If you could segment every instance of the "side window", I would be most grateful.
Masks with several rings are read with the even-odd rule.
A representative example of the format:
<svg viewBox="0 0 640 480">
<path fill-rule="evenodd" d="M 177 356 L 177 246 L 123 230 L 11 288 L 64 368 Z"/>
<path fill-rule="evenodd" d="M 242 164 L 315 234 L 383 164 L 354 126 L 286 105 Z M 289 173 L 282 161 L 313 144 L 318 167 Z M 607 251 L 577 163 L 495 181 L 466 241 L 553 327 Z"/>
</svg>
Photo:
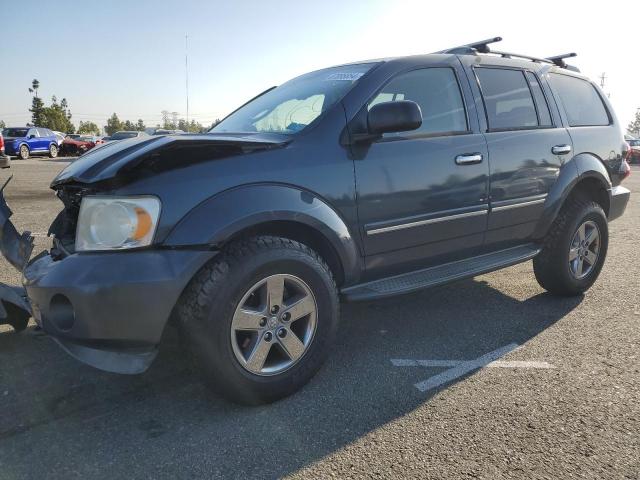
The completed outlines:
<svg viewBox="0 0 640 480">
<path fill-rule="evenodd" d="M 32 136 L 38 137 L 38 133 L 36 128 L 31 128 L 27 133 L 27 138 L 31 137 Z"/>
<path fill-rule="evenodd" d="M 422 127 L 409 133 L 421 133 L 428 134 L 465 132 L 468 130 L 466 114 L 461 92 L 453 69 L 446 67 L 442 68 L 428 68 L 416 70 L 401 74 L 392 79 L 368 105 L 369 109 L 377 103 L 393 101 L 408 100 L 416 102 L 420 107 L 423 118 Z M 385 136 L 398 136 L 396 132 Z"/>
<path fill-rule="evenodd" d="M 552 73 L 549 75 L 551 85 L 557 93 L 564 107 L 567 117 L 569 125 L 573 127 L 580 126 L 598 126 L 610 124 L 610 119 L 600 96 L 593 85 L 588 81 L 578 78 L 566 75 Z"/>
<path fill-rule="evenodd" d="M 539 126 L 533 99 L 523 71 L 517 70 L 490 68 L 476 68 L 476 73 L 479 80 L 487 116 L 488 125 L 490 130 L 520 129 Z"/>
<path fill-rule="evenodd" d="M 46 137 L 50 136 L 50 134 L 47 129 L 41 128 L 39 128 L 37 129 L 40 137 Z"/>
<path fill-rule="evenodd" d="M 531 92 L 535 101 L 538 115 L 539 125 L 542 126 L 552 126 L 552 121 L 548 105 L 540 84 L 536 76 L 532 72 L 526 71 L 525 75 L 528 81 Z"/>
</svg>

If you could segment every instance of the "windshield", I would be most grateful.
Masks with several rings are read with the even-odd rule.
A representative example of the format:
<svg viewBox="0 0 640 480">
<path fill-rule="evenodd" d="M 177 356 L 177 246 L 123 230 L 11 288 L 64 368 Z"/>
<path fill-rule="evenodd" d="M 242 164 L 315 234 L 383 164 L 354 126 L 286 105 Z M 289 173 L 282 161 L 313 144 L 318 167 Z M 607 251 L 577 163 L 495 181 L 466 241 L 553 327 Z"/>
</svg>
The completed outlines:
<svg viewBox="0 0 640 480">
<path fill-rule="evenodd" d="M 253 132 L 295 134 L 301 131 L 343 97 L 352 87 L 374 64 L 368 63 L 329 68 L 300 76 L 256 98 L 233 113 L 213 128 L 209 132 L 229 132 L 240 133 Z"/>
<path fill-rule="evenodd" d="M 629 140 L 630 147 L 631 146 L 640 146 L 640 139 L 637 139 L 633 140 Z"/>
<path fill-rule="evenodd" d="M 117 132 L 111 136 L 112 141 L 113 140 L 118 140 L 123 139 L 132 138 L 137 136 L 137 133 L 133 132 Z"/>
<path fill-rule="evenodd" d="M 90 136 L 82 136 L 78 138 L 79 141 L 92 142 L 94 142 L 94 137 Z"/>
<path fill-rule="evenodd" d="M 26 137 L 28 130 L 28 128 L 7 128 L 2 131 L 3 136 L 6 137 Z"/>
</svg>

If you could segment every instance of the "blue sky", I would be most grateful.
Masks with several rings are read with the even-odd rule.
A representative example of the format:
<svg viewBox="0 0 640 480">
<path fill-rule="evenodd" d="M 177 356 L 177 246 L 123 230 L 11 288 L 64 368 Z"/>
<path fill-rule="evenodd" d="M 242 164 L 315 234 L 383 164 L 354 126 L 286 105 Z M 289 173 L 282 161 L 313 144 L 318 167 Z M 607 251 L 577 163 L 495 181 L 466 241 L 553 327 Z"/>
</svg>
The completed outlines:
<svg viewBox="0 0 640 480">
<path fill-rule="evenodd" d="M 185 34 L 189 35 L 190 114 L 204 124 L 220 117 L 263 90 L 306 71 L 345 62 L 386 56 L 422 53 L 501 34 L 505 39 L 502 49 L 543 56 L 577 50 L 579 57 L 573 62 L 592 78 L 607 72 L 607 91 L 625 127 L 640 104 L 640 88 L 630 72 L 638 73 L 625 52 L 639 40 L 630 25 L 624 26 L 627 3 L 610 2 L 595 15 L 581 2 L 537 2 L 538 8 L 519 13 L 516 2 L 455 2 L 455 7 L 450 3 L 407 0 L 315 1 L 130 1 L 110 0 L 81 2 L 32 0 L 25 2 L 1 0 L 4 21 L 0 52 L 5 66 L 0 81 L 0 119 L 9 124 L 24 124 L 29 118 L 30 95 L 27 90 L 33 78 L 41 80 L 40 93 L 47 103 L 54 94 L 68 99 L 75 123 L 88 119 L 104 126 L 107 117 L 116 111 L 121 119 L 143 119 L 148 126 L 160 121 L 162 109 L 185 115 Z"/>
</svg>

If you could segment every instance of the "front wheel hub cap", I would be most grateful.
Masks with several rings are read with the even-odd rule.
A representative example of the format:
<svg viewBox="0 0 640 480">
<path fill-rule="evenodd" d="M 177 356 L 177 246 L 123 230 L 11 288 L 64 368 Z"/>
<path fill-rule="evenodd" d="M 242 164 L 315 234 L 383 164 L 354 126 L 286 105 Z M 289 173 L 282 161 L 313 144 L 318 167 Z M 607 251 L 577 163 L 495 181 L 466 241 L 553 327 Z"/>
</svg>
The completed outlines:
<svg viewBox="0 0 640 480">
<path fill-rule="evenodd" d="M 243 368 L 256 375 L 267 376 L 280 374 L 293 366 L 307 353 L 313 340 L 317 326 L 317 303 L 314 295 L 309 286 L 301 278 L 287 274 L 276 274 L 260 280 L 247 290 L 235 310 L 231 324 L 230 338 L 234 356 Z"/>
</svg>

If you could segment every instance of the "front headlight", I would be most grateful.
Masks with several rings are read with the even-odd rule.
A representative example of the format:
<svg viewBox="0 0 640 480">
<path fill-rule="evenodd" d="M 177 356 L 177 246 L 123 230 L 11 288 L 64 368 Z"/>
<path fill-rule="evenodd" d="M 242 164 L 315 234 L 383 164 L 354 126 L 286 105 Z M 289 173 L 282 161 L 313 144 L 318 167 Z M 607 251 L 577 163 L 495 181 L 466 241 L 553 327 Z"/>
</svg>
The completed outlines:
<svg viewBox="0 0 640 480">
<path fill-rule="evenodd" d="M 95 197 L 87 196 L 82 199 L 77 226 L 75 247 L 76 251 L 87 251 L 125 249 L 147 246 L 151 244 L 157 226 L 160 210 L 160 199 L 150 196 L 128 197 Z"/>
</svg>

